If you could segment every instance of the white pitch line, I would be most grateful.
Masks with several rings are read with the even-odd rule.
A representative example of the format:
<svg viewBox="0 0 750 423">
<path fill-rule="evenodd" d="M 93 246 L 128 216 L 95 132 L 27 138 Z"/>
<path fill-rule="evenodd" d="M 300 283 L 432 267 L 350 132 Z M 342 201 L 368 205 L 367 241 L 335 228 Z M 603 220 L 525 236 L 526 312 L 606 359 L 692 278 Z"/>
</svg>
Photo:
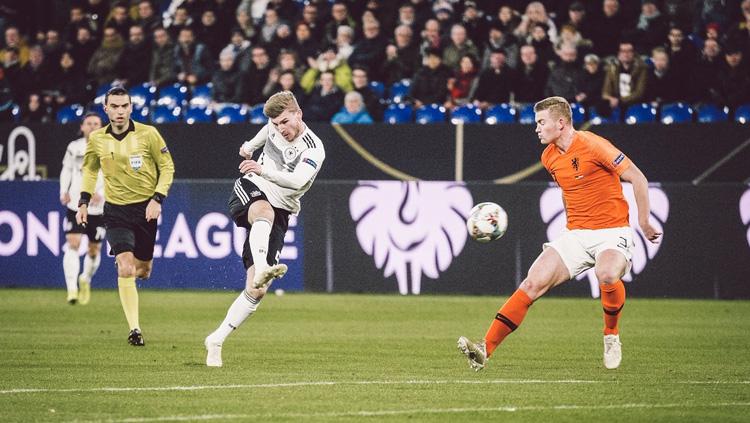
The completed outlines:
<svg viewBox="0 0 750 423">
<path fill-rule="evenodd" d="M 549 406 L 508 406 L 488 407 L 436 408 L 394 410 L 367 410 L 347 412 L 304 413 L 233 414 L 223 414 L 141 417 L 107 420 L 108 423 L 139 423 L 202 420 L 253 419 L 288 418 L 325 418 L 348 417 L 380 417 L 419 414 L 456 414 L 486 412 L 505 412 L 510 413 L 530 411 L 559 411 L 653 409 L 688 408 L 746 407 L 750 407 L 750 402 L 724 402 L 718 403 L 695 404 L 691 403 L 669 403 L 661 404 L 635 403 L 600 405 L 587 405 L 565 404 Z"/>
<path fill-rule="evenodd" d="M 617 383 L 610 381 L 584 380 L 567 379 L 563 380 L 521 379 L 497 379 L 493 380 L 416 380 L 394 381 L 390 380 L 380 381 L 311 381 L 265 384 L 200 385 L 184 386 L 142 387 L 114 387 L 57 389 L 53 388 L 21 388 L 0 390 L 0 395 L 46 393 L 101 392 L 105 393 L 112 392 L 138 392 L 161 391 L 189 391 L 212 390 L 270 388 L 305 387 L 347 385 L 425 385 L 454 384 L 604 384 Z M 674 381 L 678 384 L 750 384 L 750 381 Z"/>
</svg>

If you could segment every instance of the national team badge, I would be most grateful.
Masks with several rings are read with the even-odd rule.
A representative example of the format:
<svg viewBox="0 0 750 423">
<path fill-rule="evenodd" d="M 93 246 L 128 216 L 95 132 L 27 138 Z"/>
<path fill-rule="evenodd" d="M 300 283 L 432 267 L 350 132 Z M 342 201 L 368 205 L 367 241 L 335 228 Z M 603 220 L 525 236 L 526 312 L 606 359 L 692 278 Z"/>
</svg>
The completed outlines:
<svg viewBox="0 0 750 423">
<path fill-rule="evenodd" d="M 294 159 L 297 155 L 297 150 L 293 147 L 289 147 L 285 149 L 283 154 L 286 161 L 290 161 Z"/>
<path fill-rule="evenodd" d="M 129 159 L 130 159 L 130 164 L 131 168 L 135 171 L 137 171 L 141 168 L 143 164 L 143 160 L 141 155 L 131 155 Z"/>
</svg>

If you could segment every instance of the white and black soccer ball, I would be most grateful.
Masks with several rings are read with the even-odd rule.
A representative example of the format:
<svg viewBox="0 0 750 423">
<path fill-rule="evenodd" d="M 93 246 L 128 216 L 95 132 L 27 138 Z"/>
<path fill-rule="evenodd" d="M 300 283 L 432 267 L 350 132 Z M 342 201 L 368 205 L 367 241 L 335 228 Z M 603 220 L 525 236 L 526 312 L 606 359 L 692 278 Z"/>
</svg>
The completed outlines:
<svg viewBox="0 0 750 423">
<path fill-rule="evenodd" d="M 506 231 L 508 222 L 507 214 L 501 206 L 492 202 L 483 202 L 474 206 L 471 210 L 467 219 L 466 223 L 469 234 L 471 238 L 479 242 L 485 243 L 502 237 Z"/>
</svg>

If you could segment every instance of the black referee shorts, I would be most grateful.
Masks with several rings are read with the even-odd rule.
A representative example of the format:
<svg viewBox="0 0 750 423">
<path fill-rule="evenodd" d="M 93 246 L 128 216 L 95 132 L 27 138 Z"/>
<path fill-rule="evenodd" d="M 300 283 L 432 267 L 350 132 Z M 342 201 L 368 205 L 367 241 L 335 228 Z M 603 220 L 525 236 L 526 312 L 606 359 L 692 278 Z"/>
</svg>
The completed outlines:
<svg viewBox="0 0 750 423">
<path fill-rule="evenodd" d="M 146 221 L 145 216 L 146 207 L 150 200 L 144 202 L 125 205 L 104 204 L 104 221 L 107 231 L 107 239 L 111 247 L 110 254 L 116 256 L 125 252 L 132 252 L 136 258 L 142 261 L 152 261 L 157 229 L 157 220 Z"/>
<path fill-rule="evenodd" d="M 90 243 L 99 243 L 103 241 L 105 236 L 106 230 L 103 221 L 102 215 L 93 215 L 89 214 L 87 220 L 87 225 L 85 228 L 77 223 L 76 218 L 76 212 L 69 209 L 67 209 L 66 218 L 64 225 L 65 234 L 86 234 Z"/>
<path fill-rule="evenodd" d="M 249 232 L 251 225 L 248 221 L 248 210 L 251 204 L 257 201 L 262 200 L 268 201 L 267 196 L 253 183 L 247 179 L 240 178 L 235 181 L 228 203 L 229 213 L 235 223 L 239 227 L 243 227 L 248 230 L 246 238 L 244 243 L 242 256 L 245 269 L 252 267 L 254 263 L 250 249 L 249 242 Z M 290 211 L 278 208 L 272 206 L 274 213 L 274 219 L 270 236 L 267 256 L 266 260 L 269 265 L 277 264 L 284 243 L 284 239 L 288 226 Z"/>
</svg>

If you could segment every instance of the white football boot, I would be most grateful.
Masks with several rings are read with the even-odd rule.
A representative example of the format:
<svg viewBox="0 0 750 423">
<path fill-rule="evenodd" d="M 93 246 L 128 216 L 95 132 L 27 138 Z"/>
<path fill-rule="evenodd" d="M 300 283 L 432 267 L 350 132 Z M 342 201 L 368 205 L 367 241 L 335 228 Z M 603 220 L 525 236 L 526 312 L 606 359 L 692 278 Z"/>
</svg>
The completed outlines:
<svg viewBox="0 0 750 423">
<path fill-rule="evenodd" d="M 287 265 L 283 264 L 276 264 L 260 271 L 255 275 L 253 283 L 253 288 L 260 289 L 267 286 L 275 279 L 283 277 L 286 273 L 288 269 Z"/>
<path fill-rule="evenodd" d="M 485 342 L 483 341 L 475 343 L 462 335 L 458 340 L 458 349 L 467 357 L 470 367 L 476 371 L 478 371 L 484 368 L 488 358 L 487 358 Z"/>
<path fill-rule="evenodd" d="M 603 360 L 605 368 L 610 369 L 617 369 L 621 363 L 622 355 L 621 344 L 619 335 L 605 335 L 603 339 L 604 347 Z"/>
<path fill-rule="evenodd" d="M 211 341 L 210 336 L 205 338 L 204 343 L 207 351 L 206 364 L 209 367 L 221 367 L 223 366 L 221 353 L 222 345 L 220 342 Z"/>
</svg>

